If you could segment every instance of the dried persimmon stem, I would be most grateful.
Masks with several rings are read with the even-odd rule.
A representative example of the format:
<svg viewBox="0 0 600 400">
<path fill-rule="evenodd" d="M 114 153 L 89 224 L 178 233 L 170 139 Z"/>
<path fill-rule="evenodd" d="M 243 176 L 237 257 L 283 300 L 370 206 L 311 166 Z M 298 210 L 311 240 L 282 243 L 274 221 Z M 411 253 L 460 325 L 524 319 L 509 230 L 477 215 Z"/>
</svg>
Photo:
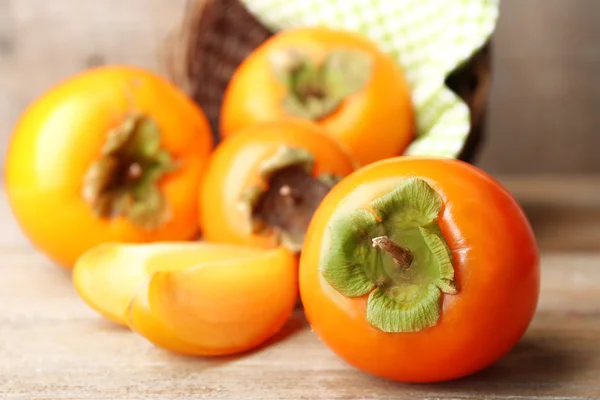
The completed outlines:
<svg viewBox="0 0 600 400">
<path fill-rule="evenodd" d="M 380 236 L 372 239 L 372 243 L 373 247 L 377 247 L 383 250 L 389 254 L 393 258 L 396 265 L 403 269 L 408 269 L 411 265 L 414 257 L 410 250 L 399 245 L 390 239 L 386 236 Z"/>
</svg>

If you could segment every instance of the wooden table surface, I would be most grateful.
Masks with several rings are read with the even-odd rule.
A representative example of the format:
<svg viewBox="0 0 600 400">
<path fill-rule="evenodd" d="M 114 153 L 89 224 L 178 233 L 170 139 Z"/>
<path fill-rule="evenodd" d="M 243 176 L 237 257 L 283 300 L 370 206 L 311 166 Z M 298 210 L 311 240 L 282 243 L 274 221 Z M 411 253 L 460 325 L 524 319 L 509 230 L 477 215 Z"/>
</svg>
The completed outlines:
<svg viewBox="0 0 600 400">
<path fill-rule="evenodd" d="M 522 178 L 505 180 L 506 184 L 519 198 L 530 217 L 542 250 L 542 290 L 538 311 L 526 335 L 508 355 L 483 372 L 462 380 L 432 385 L 399 384 L 372 377 L 353 369 L 333 355 L 311 332 L 300 311 L 296 313 L 272 345 L 243 356 L 217 359 L 188 358 L 173 355 L 155 348 L 136 335 L 106 322 L 89 309 L 76 295 L 71 285 L 69 274 L 55 267 L 26 243 L 10 215 L 4 195 L 0 197 L 0 398 L 19 399 L 301 399 L 541 399 L 600 399 L 600 180 L 561 178 Z"/>
</svg>

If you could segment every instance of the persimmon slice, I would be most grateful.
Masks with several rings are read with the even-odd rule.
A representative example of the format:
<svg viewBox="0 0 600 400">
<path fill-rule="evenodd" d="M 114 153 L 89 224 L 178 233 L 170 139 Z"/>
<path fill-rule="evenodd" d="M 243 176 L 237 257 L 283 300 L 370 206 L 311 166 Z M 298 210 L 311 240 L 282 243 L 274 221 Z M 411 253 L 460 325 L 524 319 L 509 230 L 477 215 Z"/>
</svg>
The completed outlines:
<svg viewBox="0 0 600 400">
<path fill-rule="evenodd" d="M 240 257 L 234 252 L 229 253 L 229 258 L 208 260 L 187 268 L 179 269 L 159 268 L 139 290 L 131 305 L 130 321 L 133 329 L 145 336 L 157 346 L 192 355 L 226 355 L 247 351 L 265 342 L 281 329 L 293 311 L 297 297 L 297 273 L 295 256 L 288 250 L 281 247 L 269 250 L 258 250 L 254 254 Z"/>
<path fill-rule="evenodd" d="M 77 260 L 73 270 L 73 282 L 77 292 L 86 303 L 101 315 L 118 324 L 127 325 L 127 309 L 138 286 L 152 273 L 159 270 L 181 269 L 210 260 L 230 259 L 232 256 L 243 257 L 261 254 L 254 248 L 222 244 L 212 244 L 201 242 L 159 242 L 150 244 L 107 243 L 96 246 L 85 253 Z"/>
</svg>

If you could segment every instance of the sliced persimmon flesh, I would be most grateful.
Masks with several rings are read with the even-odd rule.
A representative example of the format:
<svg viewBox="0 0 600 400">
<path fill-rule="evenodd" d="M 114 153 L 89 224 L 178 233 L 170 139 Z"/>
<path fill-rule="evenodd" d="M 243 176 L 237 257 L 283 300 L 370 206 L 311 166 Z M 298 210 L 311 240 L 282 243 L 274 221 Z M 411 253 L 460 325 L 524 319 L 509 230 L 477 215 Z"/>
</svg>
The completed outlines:
<svg viewBox="0 0 600 400">
<path fill-rule="evenodd" d="M 270 250 L 262 250 L 255 254 L 243 257 L 230 253 L 230 259 L 212 260 L 199 263 L 195 266 L 176 270 L 158 268 L 149 279 L 145 287 L 141 287 L 130 308 L 130 318 L 131 328 L 145 336 L 156 345 L 170 350 L 192 355 L 225 355 L 239 353 L 255 348 L 268 340 L 281 329 L 290 316 L 295 306 L 297 297 L 297 269 L 295 256 L 283 247 Z"/>
<path fill-rule="evenodd" d="M 179 269 L 188 267 L 209 260 L 229 259 L 233 256 L 241 257 L 250 256 L 261 252 L 256 249 L 247 247 L 201 242 L 158 242 L 147 244 L 107 243 L 96 246 L 85 253 L 77 260 L 73 270 L 73 282 L 77 292 L 89 306 L 105 317 L 120 325 L 128 325 L 128 307 L 138 287 L 146 280 L 149 275 L 158 270 Z"/>
</svg>

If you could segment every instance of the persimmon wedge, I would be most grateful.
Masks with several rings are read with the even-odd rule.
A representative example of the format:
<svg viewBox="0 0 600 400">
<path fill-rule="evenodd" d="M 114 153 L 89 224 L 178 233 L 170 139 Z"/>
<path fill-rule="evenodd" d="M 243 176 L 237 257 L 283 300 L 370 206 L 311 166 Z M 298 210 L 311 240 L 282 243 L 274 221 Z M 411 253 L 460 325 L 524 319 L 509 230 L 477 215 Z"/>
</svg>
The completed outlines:
<svg viewBox="0 0 600 400">
<path fill-rule="evenodd" d="M 82 299 L 91 307 L 103 316 L 116 323 L 127 326 L 127 308 L 138 286 L 152 273 L 159 270 L 185 268 L 208 260 L 217 261 L 223 259 L 231 259 L 233 253 L 238 257 L 251 256 L 257 254 L 255 249 L 238 246 L 231 246 L 224 244 L 210 244 L 203 242 L 159 242 L 150 244 L 112 243 L 101 244 L 92 248 L 78 258 L 73 269 L 72 279 L 76 290 Z"/>
<path fill-rule="evenodd" d="M 260 345 L 277 333 L 289 318 L 296 304 L 297 292 L 297 274 L 295 258 L 291 252 L 281 247 L 269 250 L 258 250 L 251 256 L 237 257 L 235 252 L 229 253 L 229 259 L 202 262 L 195 266 L 181 269 L 160 270 L 154 273 L 139 290 L 130 307 L 130 327 L 159 347 L 182 354 L 206 356 L 228 355 L 250 350 Z"/>
<path fill-rule="evenodd" d="M 266 341 L 279 331 L 292 313 L 298 296 L 296 259 L 290 251 L 282 247 L 266 250 L 254 247 L 200 242 L 170 242 L 172 243 L 128 244 L 110 243 L 97 246 L 84 254 L 76 264 L 73 273 L 74 284 L 81 297 L 100 314 L 139 333 L 158 347 L 177 353 L 191 355 L 227 355 L 250 350 Z"/>
</svg>

